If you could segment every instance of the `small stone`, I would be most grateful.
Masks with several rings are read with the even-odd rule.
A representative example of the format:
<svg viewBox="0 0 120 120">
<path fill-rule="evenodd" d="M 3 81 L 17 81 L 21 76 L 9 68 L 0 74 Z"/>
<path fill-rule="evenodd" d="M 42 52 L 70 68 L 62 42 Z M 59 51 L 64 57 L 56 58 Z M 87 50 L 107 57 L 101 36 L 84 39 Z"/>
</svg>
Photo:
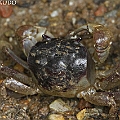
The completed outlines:
<svg viewBox="0 0 120 120">
<path fill-rule="evenodd" d="M 73 110 L 69 107 L 71 106 L 68 106 L 62 99 L 58 99 L 54 101 L 49 105 L 49 108 L 59 113 L 63 113 L 68 111 L 72 111 Z"/>
<path fill-rule="evenodd" d="M 81 25 L 79 26 L 86 24 L 86 19 L 82 18 L 81 18 L 77 20 L 76 24 Z"/>
<path fill-rule="evenodd" d="M 99 5 L 101 3 L 105 2 L 105 0 L 93 0 L 94 3 Z"/>
<path fill-rule="evenodd" d="M 31 101 L 30 97 L 29 99 L 24 99 L 20 101 L 20 104 L 24 105 L 28 105 Z"/>
<path fill-rule="evenodd" d="M 83 120 L 84 117 L 86 112 L 86 109 L 84 109 L 80 111 L 76 116 L 78 120 Z"/>
<path fill-rule="evenodd" d="M 73 6 L 74 4 L 74 0 L 70 0 L 69 2 L 69 6 Z"/>
<path fill-rule="evenodd" d="M 63 116 L 64 115 L 58 114 L 51 114 L 48 119 L 51 120 L 65 120 Z"/>
<path fill-rule="evenodd" d="M 76 22 L 76 18 L 73 17 L 72 19 L 72 23 L 74 26 Z"/>
<path fill-rule="evenodd" d="M 6 18 L 10 17 L 13 11 L 13 9 L 12 5 L 4 5 L 0 4 L 0 15 L 1 17 Z M 2 1 L 1 0 L 1 2 L 2 2 Z"/>
<path fill-rule="evenodd" d="M 7 120 L 6 116 L 3 115 L 1 119 L 2 120 Z"/>
<path fill-rule="evenodd" d="M 100 108 L 101 109 L 91 108 L 91 109 L 87 109 L 86 108 L 80 111 L 76 116 L 77 117 L 77 120 L 88 120 L 89 119 L 89 120 L 94 120 L 94 116 L 96 116 L 96 118 L 98 118 L 99 119 L 102 112 L 102 109 Z M 102 119 L 102 116 L 101 116 Z M 89 118 L 90 118 L 90 119 Z"/>
<path fill-rule="evenodd" d="M 93 106 L 91 104 L 83 99 L 82 98 L 78 104 L 78 108 L 81 110 L 87 108 L 91 108 Z"/>
<path fill-rule="evenodd" d="M 13 40 L 13 38 L 11 37 L 9 37 L 9 42 L 12 42 Z"/>
<path fill-rule="evenodd" d="M 97 10 L 96 10 L 94 14 L 96 15 L 94 16 L 103 16 L 107 11 L 106 7 L 104 5 L 100 5 Z"/>
<path fill-rule="evenodd" d="M 40 25 L 38 26 L 45 27 L 49 26 L 49 22 L 48 19 L 41 19 L 38 24 Z"/>
<path fill-rule="evenodd" d="M 0 79 L 0 84 L 2 84 L 3 80 Z"/>
<path fill-rule="evenodd" d="M 5 86 L 0 85 L 0 98 L 3 97 L 1 98 L 6 98 L 7 94 Z"/>
<path fill-rule="evenodd" d="M 14 67 L 14 69 L 22 73 L 24 72 L 24 69 L 21 65 L 17 63 Z"/>
<path fill-rule="evenodd" d="M 13 30 L 9 30 L 5 32 L 5 36 L 8 37 L 14 37 L 15 36 L 15 32 Z"/>
<path fill-rule="evenodd" d="M 73 12 L 68 12 L 66 16 L 66 19 L 73 19 L 71 18 L 75 15 L 74 14 Z"/>
<path fill-rule="evenodd" d="M 51 17 L 55 17 L 59 15 L 57 14 L 59 14 L 57 10 L 56 10 L 51 13 Z"/>
</svg>

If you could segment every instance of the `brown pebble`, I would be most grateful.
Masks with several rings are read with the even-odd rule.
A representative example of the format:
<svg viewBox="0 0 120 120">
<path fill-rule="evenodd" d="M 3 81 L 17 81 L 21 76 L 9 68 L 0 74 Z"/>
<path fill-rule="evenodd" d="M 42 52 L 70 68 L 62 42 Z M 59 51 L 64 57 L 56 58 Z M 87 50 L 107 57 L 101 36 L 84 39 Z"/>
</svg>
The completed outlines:
<svg viewBox="0 0 120 120">
<path fill-rule="evenodd" d="M 71 19 L 74 15 L 74 13 L 72 12 L 68 12 L 66 16 L 66 20 L 69 19 Z"/>
<path fill-rule="evenodd" d="M 104 5 L 100 5 L 97 10 L 96 10 L 94 14 L 96 15 L 94 16 L 102 16 L 106 13 L 104 12 L 107 12 L 107 10 L 105 6 Z"/>
<path fill-rule="evenodd" d="M 10 17 L 11 13 L 12 15 L 13 9 L 12 5 L 2 5 L 2 1 L 1 0 L 0 9 L 0 16 L 4 18 L 6 18 Z"/>
<path fill-rule="evenodd" d="M 2 84 L 3 80 L 0 80 L 0 84 Z"/>
<path fill-rule="evenodd" d="M 83 99 L 82 98 L 78 104 L 78 108 L 81 110 L 87 108 L 92 108 L 92 105 L 88 102 Z"/>
<path fill-rule="evenodd" d="M 14 67 L 14 69 L 22 73 L 23 71 L 24 73 L 24 68 L 19 64 L 17 63 Z"/>
<path fill-rule="evenodd" d="M 69 17 L 71 17 L 75 14 L 72 12 L 68 12 L 67 15 Z"/>
<path fill-rule="evenodd" d="M 20 104 L 28 105 L 30 103 L 31 99 L 24 99 L 26 100 L 22 100 L 21 99 Z"/>
</svg>

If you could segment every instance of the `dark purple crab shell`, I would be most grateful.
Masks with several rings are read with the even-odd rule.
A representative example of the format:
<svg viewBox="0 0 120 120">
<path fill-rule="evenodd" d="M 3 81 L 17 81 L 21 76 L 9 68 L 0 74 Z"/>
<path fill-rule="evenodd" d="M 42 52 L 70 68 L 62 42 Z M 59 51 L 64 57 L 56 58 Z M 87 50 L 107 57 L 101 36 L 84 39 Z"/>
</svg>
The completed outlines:
<svg viewBox="0 0 120 120">
<path fill-rule="evenodd" d="M 30 53 L 28 57 L 28 63 L 30 70 L 31 70 L 38 81 L 38 84 L 44 89 L 49 91 L 52 90 L 56 90 L 61 92 L 65 92 L 74 88 L 74 85 L 77 84 L 84 75 L 87 75 L 87 80 L 88 78 L 89 82 L 93 84 L 94 82 L 93 78 L 91 74 L 92 73 L 92 69 L 94 69 L 94 64 L 89 63 L 89 61 L 91 62 L 92 60 L 89 53 L 85 47 L 76 39 L 60 39 L 51 38 L 51 40 L 47 41 L 48 40 L 36 43 L 36 45 L 32 47 Z"/>
</svg>

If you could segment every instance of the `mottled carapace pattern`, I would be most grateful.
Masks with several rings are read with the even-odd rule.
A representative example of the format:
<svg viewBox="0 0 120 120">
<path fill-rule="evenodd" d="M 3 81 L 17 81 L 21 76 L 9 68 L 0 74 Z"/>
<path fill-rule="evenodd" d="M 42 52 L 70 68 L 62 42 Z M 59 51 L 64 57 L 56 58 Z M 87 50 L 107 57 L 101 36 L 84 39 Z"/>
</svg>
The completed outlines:
<svg viewBox="0 0 120 120">
<path fill-rule="evenodd" d="M 68 40 L 62 39 L 54 39 L 54 38 L 49 41 L 38 42 L 35 46 L 33 46 L 28 57 L 28 64 L 31 70 L 34 74 L 38 81 L 39 85 L 41 85 L 44 89 L 51 90 L 55 90 L 64 92 L 68 90 L 68 89 L 72 89 L 80 80 L 85 74 L 86 76 L 87 66 L 87 51 L 85 47 L 78 41 L 75 39 L 66 39 Z"/>
</svg>

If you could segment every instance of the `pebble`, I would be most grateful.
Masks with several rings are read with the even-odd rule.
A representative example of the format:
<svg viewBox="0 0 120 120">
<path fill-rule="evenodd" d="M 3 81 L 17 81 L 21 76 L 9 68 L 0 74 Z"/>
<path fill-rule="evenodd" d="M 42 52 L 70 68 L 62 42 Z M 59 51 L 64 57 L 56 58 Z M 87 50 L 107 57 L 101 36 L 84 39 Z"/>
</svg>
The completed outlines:
<svg viewBox="0 0 120 120">
<path fill-rule="evenodd" d="M 74 17 L 74 13 L 72 12 L 68 12 L 65 18 L 66 20 L 70 20 Z"/>
<path fill-rule="evenodd" d="M 84 109 L 80 111 L 76 116 L 78 120 L 83 120 L 84 117 L 86 112 L 86 109 Z"/>
<path fill-rule="evenodd" d="M 59 14 L 57 10 L 56 10 L 51 13 L 51 17 L 57 17 Z"/>
<path fill-rule="evenodd" d="M 9 47 L 11 50 L 13 48 L 11 44 L 8 42 L 4 40 L 1 40 L 0 43 L 0 50 L 2 50 L 3 46 Z"/>
<path fill-rule="evenodd" d="M 33 5 L 35 4 L 35 0 L 29 1 L 28 2 L 23 0 L 24 1 L 17 1 L 17 6 L 20 7 L 24 8 L 28 8 Z"/>
<path fill-rule="evenodd" d="M 72 19 L 72 24 L 74 25 L 76 22 L 76 18 L 74 16 Z"/>
<path fill-rule="evenodd" d="M 86 24 L 86 19 L 82 18 L 79 18 L 76 23 L 77 24 L 81 26 L 82 25 Z"/>
<path fill-rule="evenodd" d="M 78 104 L 78 108 L 81 110 L 85 108 L 92 108 L 92 105 L 88 102 L 83 99 L 80 99 L 80 102 Z"/>
<path fill-rule="evenodd" d="M 4 79 L 0 79 L 0 84 L 2 84 L 3 80 Z"/>
<path fill-rule="evenodd" d="M 64 115 L 58 114 L 53 114 L 49 115 L 49 118 L 47 119 L 52 120 L 65 120 L 63 116 Z"/>
<path fill-rule="evenodd" d="M 3 98 L 4 98 L 8 95 L 7 94 L 5 86 L 2 86 L 3 80 L 0 80 L 1 84 L 0 82 L 0 99 Z"/>
<path fill-rule="evenodd" d="M 13 38 L 11 37 L 9 37 L 9 42 L 12 42 L 13 40 Z"/>
<path fill-rule="evenodd" d="M 50 109 L 55 111 L 59 113 L 64 113 L 70 111 L 72 111 L 71 107 L 66 104 L 62 99 L 58 99 L 54 101 L 49 105 L 49 107 Z"/>
<path fill-rule="evenodd" d="M 14 37 L 15 35 L 15 31 L 10 29 L 11 30 L 9 30 L 4 33 L 6 37 Z"/>
<path fill-rule="evenodd" d="M 24 106 L 28 105 L 31 101 L 31 99 L 29 97 L 28 99 L 24 99 L 20 101 L 20 105 L 21 104 Z"/>
<path fill-rule="evenodd" d="M 107 19 L 109 17 L 114 17 L 114 19 L 117 15 L 117 10 L 113 10 L 109 12 L 106 14 Z"/>
<path fill-rule="evenodd" d="M 22 73 L 24 72 L 24 69 L 21 65 L 17 63 L 14 67 L 14 69 Z"/>
<path fill-rule="evenodd" d="M 96 15 L 94 16 L 103 16 L 107 11 L 106 7 L 104 5 L 100 5 L 97 10 L 96 10 L 94 14 Z"/>
<path fill-rule="evenodd" d="M 94 3 L 99 5 L 101 3 L 105 2 L 105 0 L 93 0 Z"/>
<path fill-rule="evenodd" d="M 70 0 L 69 2 L 69 6 L 73 6 L 74 4 L 74 0 Z"/>
<path fill-rule="evenodd" d="M 13 11 L 13 7 L 10 5 L 1 5 L 0 3 L 0 16 L 4 18 L 6 18 L 10 17 Z"/>
<path fill-rule="evenodd" d="M 99 119 L 99 117 L 101 114 L 102 110 L 97 108 L 96 110 L 96 108 L 86 109 L 86 108 L 82 110 L 76 114 L 77 120 L 89 120 L 87 119 L 91 120 L 95 120 L 93 119 L 95 115 L 97 119 L 98 117 Z"/>
<path fill-rule="evenodd" d="M 49 26 L 50 23 L 49 23 L 48 19 L 41 19 L 38 24 L 38 25 L 42 27 L 45 27 Z"/>
</svg>

